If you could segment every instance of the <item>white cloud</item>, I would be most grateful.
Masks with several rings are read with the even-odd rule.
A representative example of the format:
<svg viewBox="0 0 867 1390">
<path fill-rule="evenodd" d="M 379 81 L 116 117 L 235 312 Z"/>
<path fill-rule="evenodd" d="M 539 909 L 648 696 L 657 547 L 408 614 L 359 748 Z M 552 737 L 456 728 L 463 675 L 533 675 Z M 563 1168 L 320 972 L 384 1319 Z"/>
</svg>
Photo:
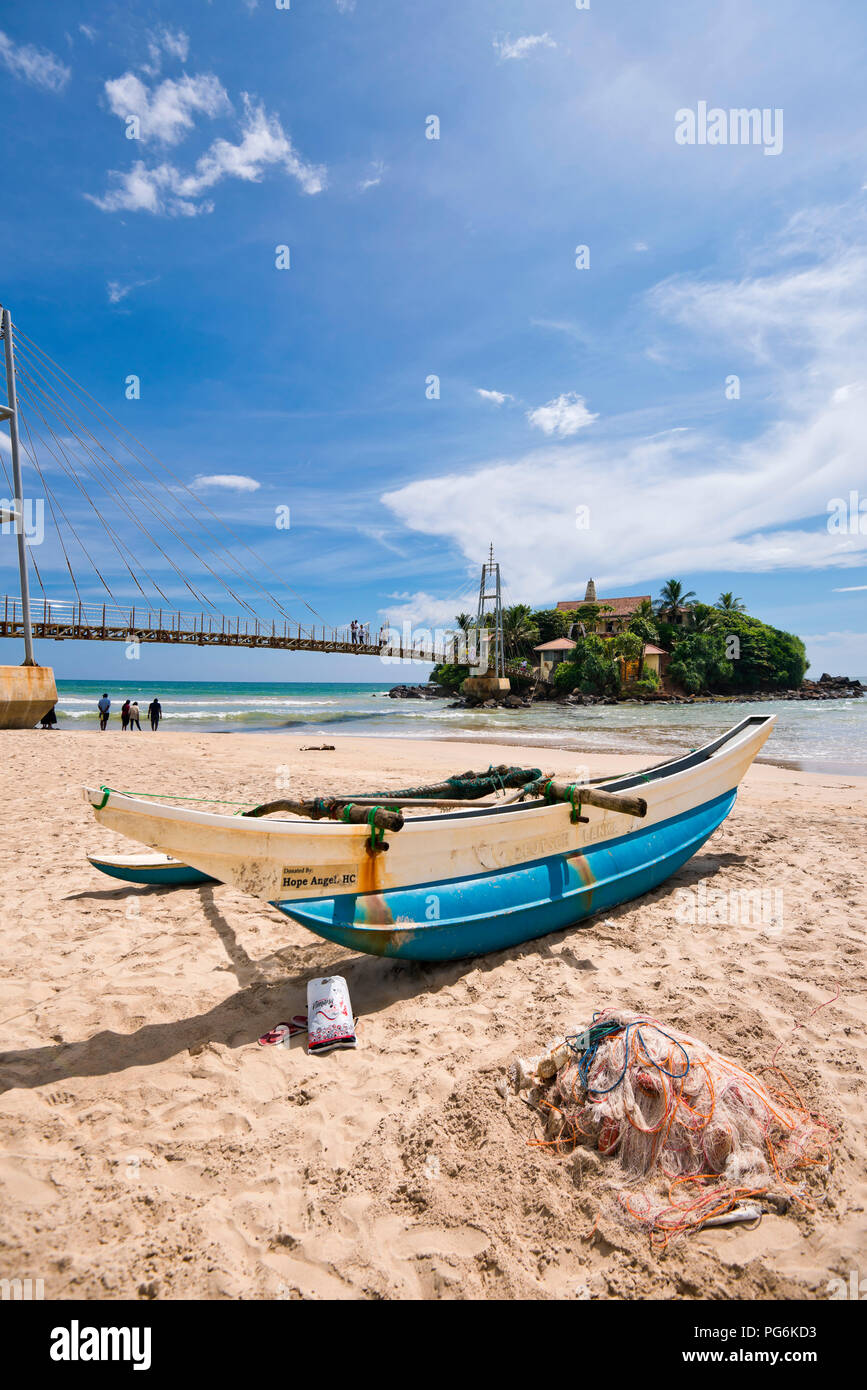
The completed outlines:
<svg viewBox="0 0 867 1390">
<path fill-rule="evenodd" d="M 575 393 L 566 393 L 544 405 L 528 411 L 527 416 L 529 423 L 540 429 L 548 436 L 554 435 L 563 438 L 573 435 L 596 420 L 598 416 L 587 409 L 584 399 Z"/>
<path fill-rule="evenodd" d="M 0 62 L 17 77 L 37 87 L 56 92 L 62 91 L 70 80 L 71 70 L 51 53 L 29 44 L 15 44 L 4 32 L 0 30 Z"/>
<path fill-rule="evenodd" d="M 413 628 L 423 625 L 427 627 L 454 630 L 456 626 L 455 617 L 459 612 L 467 610 L 469 602 L 466 595 L 445 599 L 423 591 L 392 596 L 400 602 L 394 602 L 379 609 L 378 614 L 392 626 L 401 629 L 404 623 L 409 623 Z"/>
<path fill-rule="evenodd" d="M 137 289 L 142 288 L 155 282 L 154 278 L 140 281 L 132 282 L 125 285 L 118 281 L 108 281 L 106 287 L 110 304 L 120 303 Z"/>
<path fill-rule="evenodd" d="M 731 415 L 714 414 L 707 429 L 678 429 L 648 436 L 627 416 L 612 422 L 600 439 L 544 446 L 515 459 L 485 461 L 445 477 L 421 479 L 386 494 L 382 501 L 410 530 L 451 540 L 470 564 L 479 562 L 479 516 L 496 537 L 511 591 L 533 602 L 568 596 L 591 573 L 602 592 L 667 574 L 733 573 L 855 568 L 867 563 L 867 534 L 828 533 L 830 499 L 847 497 L 863 477 L 863 444 L 867 427 L 867 309 L 867 240 L 857 219 L 848 218 L 849 246 L 827 250 L 811 268 L 800 263 L 781 269 L 779 255 L 770 274 L 716 283 L 683 276 L 656 287 L 646 302 L 662 319 L 674 320 L 742 371 L 762 371 L 764 395 L 777 415 L 745 438 L 731 439 Z M 589 421 L 581 398 L 562 397 L 529 415 L 548 435 L 559 437 Z M 696 349 L 680 329 L 671 346 L 675 361 L 693 360 Z M 576 508 L 589 508 L 589 528 L 576 531 Z"/>
<path fill-rule="evenodd" d="M 860 592 L 867 591 L 867 585 L 859 585 L 855 586 L 851 586 L 834 588 L 831 592 L 839 593 Z"/>
<path fill-rule="evenodd" d="M 647 252 L 649 248 L 646 242 L 638 241 L 633 244 L 633 250 L 638 253 Z"/>
<path fill-rule="evenodd" d="M 216 475 L 198 475 L 192 482 L 192 488 L 201 490 L 214 488 L 242 492 L 253 492 L 260 489 L 261 484 L 251 477 L 244 475 L 220 474 Z"/>
<path fill-rule="evenodd" d="M 477 393 L 482 399 L 490 401 L 498 405 L 502 405 L 507 400 L 515 399 L 510 394 L 500 392 L 496 390 L 490 390 L 482 388 L 477 388 Z"/>
<path fill-rule="evenodd" d="M 116 185 L 102 197 L 86 196 L 104 211 L 142 211 L 171 216 L 194 216 L 214 209 L 211 201 L 199 201 L 203 194 L 227 178 L 237 178 L 247 182 L 259 182 L 268 167 L 278 168 L 295 178 L 304 192 L 311 195 L 320 192 L 325 185 L 324 167 L 308 164 L 299 157 L 277 116 L 268 114 L 262 105 L 255 105 L 247 94 L 243 94 L 244 108 L 241 139 L 236 145 L 224 139 L 216 139 L 188 174 L 169 163 L 149 167 L 137 160 L 128 172 L 110 171 L 109 176 Z"/>
<path fill-rule="evenodd" d="M 336 0 L 337 9 L 342 13 L 349 13 L 354 11 L 356 0 Z"/>
<path fill-rule="evenodd" d="M 149 34 L 147 44 L 150 62 L 138 64 L 143 72 L 151 76 L 157 76 L 162 66 L 163 57 L 167 56 L 181 62 L 186 62 L 189 52 L 189 37 L 182 31 L 175 31 L 163 26 L 161 30 Z"/>
<path fill-rule="evenodd" d="M 94 42 L 97 36 L 97 31 L 87 24 L 81 23 L 78 27 L 80 33 L 87 38 L 90 42 Z"/>
<path fill-rule="evenodd" d="M 160 41 L 165 52 L 183 62 L 187 60 L 189 49 L 189 37 L 181 31 L 172 31 L 164 27 L 160 34 Z"/>
<path fill-rule="evenodd" d="M 371 166 L 371 171 L 369 175 L 358 183 L 358 191 L 364 192 L 381 184 L 385 169 L 385 165 L 383 161 L 375 161 Z"/>
<path fill-rule="evenodd" d="M 227 93 L 218 79 L 210 74 L 191 77 L 184 75 L 180 80 L 166 79 L 151 91 L 132 71 L 106 82 L 105 89 L 111 111 L 124 121 L 132 115 L 139 120 L 139 138 L 143 144 L 153 139 L 165 145 L 177 144 L 193 128 L 195 117 L 200 114 L 212 118 L 230 111 L 231 105 Z"/>
<path fill-rule="evenodd" d="M 497 38 L 493 39 L 493 46 L 501 61 L 522 59 L 535 49 L 541 47 L 556 48 L 557 44 L 547 32 L 539 35 L 529 35 L 513 40 L 507 35 L 501 39 Z"/>
</svg>

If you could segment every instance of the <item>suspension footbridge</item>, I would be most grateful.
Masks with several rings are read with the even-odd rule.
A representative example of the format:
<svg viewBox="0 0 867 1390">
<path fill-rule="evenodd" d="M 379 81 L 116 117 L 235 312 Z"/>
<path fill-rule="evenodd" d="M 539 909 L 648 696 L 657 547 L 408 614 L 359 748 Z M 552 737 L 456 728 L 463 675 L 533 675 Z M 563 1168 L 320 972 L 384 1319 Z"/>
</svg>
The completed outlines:
<svg viewBox="0 0 867 1390">
<path fill-rule="evenodd" d="M 0 637 L 24 641 L 24 667 L 37 668 L 32 641 L 130 642 L 388 657 L 394 661 L 435 662 L 454 658 L 453 642 L 381 627 L 372 640 L 369 623 L 332 624 L 286 582 L 283 561 L 273 565 L 173 470 L 152 453 L 127 427 L 13 322 L 7 307 L 0 316 L 8 400 L 0 408 L 0 463 L 9 495 L 0 501 L 0 531 L 16 534 L 21 593 L 0 596 Z M 25 524 L 37 496 L 44 533 L 35 546 Z"/>
<path fill-rule="evenodd" d="M 379 644 L 352 637 L 351 629 L 312 625 L 308 627 L 238 616 L 195 614 L 138 606 L 124 607 L 45 599 L 30 603 L 30 632 L 38 640 L 158 643 L 204 647 L 230 647 L 377 656 L 421 662 L 451 660 L 456 652 L 450 643 L 438 647 L 422 638 L 396 641 L 390 628 Z M 27 629 L 21 598 L 0 595 L 0 637 L 23 638 Z"/>
</svg>

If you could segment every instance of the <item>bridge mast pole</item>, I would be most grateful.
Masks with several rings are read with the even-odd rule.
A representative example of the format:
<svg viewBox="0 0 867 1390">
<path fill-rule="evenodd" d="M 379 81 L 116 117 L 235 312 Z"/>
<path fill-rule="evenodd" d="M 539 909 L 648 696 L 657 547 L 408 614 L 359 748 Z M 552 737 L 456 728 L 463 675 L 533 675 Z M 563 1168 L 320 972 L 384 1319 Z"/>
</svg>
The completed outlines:
<svg viewBox="0 0 867 1390">
<path fill-rule="evenodd" d="M 6 419 L 9 425 L 12 461 L 14 499 L 12 504 L 17 512 L 16 525 L 25 650 L 24 666 L 36 666 L 33 649 L 26 541 L 24 529 L 24 501 L 20 459 L 17 414 L 17 399 L 14 369 L 14 355 L 11 319 L 8 308 L 3 307 L 0 323 L 0 333 L 4 340 L 7 395 L 7 406 L 0 409 L 0 418 Z"/>
</svg>

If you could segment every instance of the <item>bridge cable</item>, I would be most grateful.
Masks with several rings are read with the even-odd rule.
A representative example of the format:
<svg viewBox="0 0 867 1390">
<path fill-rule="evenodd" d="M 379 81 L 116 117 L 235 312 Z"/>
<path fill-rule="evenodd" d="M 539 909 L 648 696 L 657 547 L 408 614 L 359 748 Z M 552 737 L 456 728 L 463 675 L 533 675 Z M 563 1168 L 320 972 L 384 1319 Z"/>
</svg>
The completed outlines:
<svg viewBox="0 0 867 1390">
<path fill-rule="evenodd" d="M 295 590 L 251 547 L 170 468 L 165 464 L 104 406 L 28 335 L 16 327 L 16 337 L 24 339 L 54 369 L 55 374 L 62 373 L 76 390 L 91 401 L 110 419 L 171 478 L 202 508 L 209 513 L 220 526 L 253 557 L 256 562 L 276 578 L 281 585 L 299 601 L 316 617 L 325 623 L 323 615 L 314 608 Z M 135 458 L 139 457 L 133 449 L 105 426 L 102 426 Z M 97 413 L 86 406 L 92 415 Z"/>
<path fill-rule="evenodd" d="M 111 479 L 111 475 L 105 464 L 73 430 L 72 434 L 77 444 L 93 462 L 94 468 L 102 470 L 108 477 L 108 481 L 98 473 L 94 473 L 84 460 L 78 460 L 79 465 L 108 495 L 120 508 L 174 570 L 196 600 L 217 612 L 216 605 L 202 593 L 194 589 L 181 570 L 155 539 Z M 50 424 L 35 404 L 40 399 L 44 407 L 68 428 L 68 422 L 51 403 L 42 396 L 36 396 L 33 383 L 27 372 L 23 370 L 23 379 L 31 389 L 27 399 L 37 410 L 59 447 L 62 447 Z M 137 558 L 129 547 L 127 547 L 135 563 L 141 567 L 150 582 L 167 603 L 171 602 L 144 565 Z M 148 499 L 141 499 L 145 508 L 158 520 L 162 519 Z M 224 581 L 220 581 L 236 602 L 243 603 Z M 200 557 L 191 547 L 187 546 L 194 558 L 201 561 Z M 117 469 L 122 466 L 109 455 L 110 460 Z M 141 585 L 137 583 L 140 593 L 147 598 Z M 186 544 L 182 537 L 177 536 L 181 543 Z M 104 525 L 108 528 L 108 523 L 101 517 Z M 169 525 L 169 530 L 176 534 Z"/>
<path fill-rule="evenodd" d="M 66 403 L 58 398 L 58 393 L 50 382 L 43 384 L 45 379 L 39 369 L 28 357 L 26 362 L 31 372 L 36 373 L 43 396 L 43 403 L 47 404 L 45 397 L 46 391 L 50 391 L 52 397 L 58 401 L 58 408 L 53 408 L 51 412 L 68 424 L 65 415 L 72 414 L 72 419 L 85 431 L 94 442 L 96 446 L 116 468 L 122 467 L 118 461 L 79 416 L 71 413 Z M 233 572 L 237 573 L 237 567 L 241 568 L 266 597 L 281 613 L 289 621 L 295 621 L 274 596 L 224 545 L 220 545 L 221 554 L 209 546 L 205 547 L 215 556 L 217 561 L 224 564 L 228 561 L 233 568 Z M 256 617 L 256 610 L 233 591 L 207 563 L 194 547 L 187 543 L 179 533 L 169 526 L 171 532 L 209 572 L 215 578 L 225 587 L 235 601 Z M 143 465 L 159 488 L 166 493 L 170 502 L 174 501 L 172 494 L 164 482 L 153 473 L 146 465 Z M 144 494 L 141 500 L 158 522 L 163 520 L 161 512 L 157 510 L 156 505 Z M 202 526 L 208 535 L 212 535 L 186 504 L 181 502 L 185 509 L 192 518 L 196 525 Z M 169 507 L 167 511 L 178 526 L 185 526 L 184 519 Z M 76 436 L 82 447 L 86 449 L 90 457 L 94 458 L 93 453 L 80 437 Z M 102 460 L 93 460 L 103 466 Z M 149 540 L 154 539 L 147 533 Z M 128 448 L 121 442 L 122 447 Z"/>
</svg>

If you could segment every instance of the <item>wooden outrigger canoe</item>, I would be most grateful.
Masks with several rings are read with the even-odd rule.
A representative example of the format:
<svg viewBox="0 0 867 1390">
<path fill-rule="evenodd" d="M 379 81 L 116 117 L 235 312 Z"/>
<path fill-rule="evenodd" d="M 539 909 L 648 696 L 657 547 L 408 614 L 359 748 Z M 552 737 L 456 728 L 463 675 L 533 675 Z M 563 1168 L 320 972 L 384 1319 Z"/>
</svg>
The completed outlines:
<svg viewBox="0 0 867 1390">
<path fill-rule="evenodd" d="M 124 882 L 149 886 L 197 886 L 204 883 L 217 881 L 210 876 L 164 854 L 93 855 L 86 856 L 92 866 L 108 876 Z"/>
<path fill-rule="evenodd" d="M 367 953 L 418 960 L 456 959 L 503 949 L 571 925 L 657 887 L 695 853 L 731 811 L 742 778 L 773 729 L 775 716 L 752 716 L 704 747 L 641 772 L 573 788 L 569 800 L 533 799 L 413 816 L 376 848 L 365 824 L 251 819 L 166 806 L 104 789 L 84 789 L 100 823 L 264 901 L 324 938 Z M 552 782 L 548 792 L 562 796 L 562 785 Z"/>
</svg>

